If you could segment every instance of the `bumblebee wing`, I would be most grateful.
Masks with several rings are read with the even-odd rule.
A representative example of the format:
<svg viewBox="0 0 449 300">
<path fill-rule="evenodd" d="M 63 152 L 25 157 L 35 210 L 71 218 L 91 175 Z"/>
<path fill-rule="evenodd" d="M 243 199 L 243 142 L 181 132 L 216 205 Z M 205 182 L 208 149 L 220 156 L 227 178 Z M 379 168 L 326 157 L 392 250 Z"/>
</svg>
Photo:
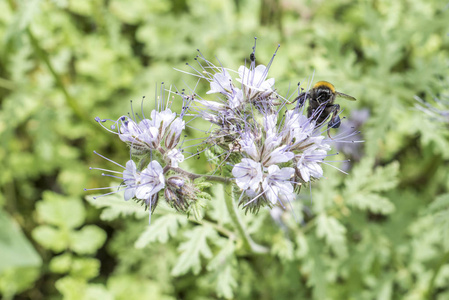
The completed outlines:
<svg viewBox="0 0 449 300">
<path fill-rule="evenodd" d="M 339 97 L 343 98 L 347 100 L 353 101 L 357 101 L 355 100 L 357 99 L 349 95 L 343 93 L 337 92 L 336 91 L 336 95 Z"/>
<path fill-rule="evenodd" d="M 297 101 L 298 101 L 300 105 L 303 105 L 305 101 L 309 96 L 311 94 L 304 92 L 300 93 L 294 100 L 293 103 Z"/>
</svg>

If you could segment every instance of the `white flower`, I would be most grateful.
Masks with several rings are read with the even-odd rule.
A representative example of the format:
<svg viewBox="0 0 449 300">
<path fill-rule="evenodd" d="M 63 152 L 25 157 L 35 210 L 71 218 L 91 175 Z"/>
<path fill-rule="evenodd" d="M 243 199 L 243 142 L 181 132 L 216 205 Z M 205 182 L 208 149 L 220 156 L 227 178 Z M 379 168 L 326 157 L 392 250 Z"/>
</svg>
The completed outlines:
<svg viewBox="0 0 449 300">
<path fill-rule="evenodd" d="M 239 107 L 243 102 L 244 100 L 243 95 L 243 91 L 239 89 L 235 88 L 233 94 L 231 94 L 228 98 L 228 104 L 231 109 L 235 109 Z"/>
<path fill-rule="evenodd" d="M 256 100 L 259 98 L 264 98 L 269 96 L 274 92 L 272 88 L 276 80 L 273 78 L 266 80 L 268 69 L 263 65 L 258 65 L 257 67 L 248 69 L 247 67 L 243 66 L 239 67 L 238 71 L 240 78 L 237 79 L 237 81 L 241 82 L 243 91 L 247 99 L 252 100 Z"/>
<path fill-rule="evenodd" d="M 279 200 L 281 202 L 288 201 L 293 201 L 295 197 L 294 190 L 290 180 L 294 173 L 295 172 L 293 168 L 288 167 L 280 169 L 278 165 L 273 165 L 267 168 L 268 174 L 262 184 L 265 196 L 272 204 L 276 204 Z"/>
<path fill-rule="evenodd" d="M 241 139 L 239 142 L 241 149 L 255 161 L 261 163 L 265 167 L 275 164 L 287 162 L 294 158 L 294 153 L 290 151 L 289 147 L 285 145 L 280 145 L 282 141 L 282 136 L 276 131 L 276 116 L 269 116 L 264 119 L 264 126 L 263 130 L 265 131 L 266 137 L 262 145 L 257 144 L 254 135 L 250 132 L 245 132 L 241 135 Z"/>
<path fill-rule="evenodd" d="M 171 149 L 166 153 L 166 157 L 170 160 L 170 165 L 175 168 L 177 168 L 178 167 L 180 162 L 184 161 L 184 156 L 181 151 L 180 151 L 177 149 Z"/>
<path fill-rule="evenodd" d="M 171 124 L 168 130 L 168 133 L 165 141 L 165 145 L 168 149 L 172 149 L 173 148 L 178 144 L 180 136 L 182 132 L 185 128 L 185 121 L 184 121 L 180 118 L 176 118 Z"/>
<path fill-rule="evenodd" d="M 223 71 L 219 73 L 214 74 L 213 77 L 212 81 L 210 81 L 210 87 L 211 89 L 205 94 L 220 93 L 224 94 L 226 95 L 231 94 L 234 88 L 231 77 L 227 71 L 223 69 Z"/>
<path fill-rule="evenodd" d="M 264 153 L 266 153 L 263 158 L 262 162 L 265 167 L 267 167 L 275 164 L 287 162 L 293 159 L 294 157 L 294 153 L 289 151 L 289 150 L 288 146 L 283 145 L 271 151 L 271 150 L 264 151 Z"/>
<path fill-rule="evenodd" d="M 140 184 L 137 188 L 136 193 L 136 198 L 144 200 L 149 200 L 151 196 L 155 195 L 155 194 L 165 187 L 165 181 L 162 167 L 157 161 L 153 160 L 141 173 L 141 177 Z"/>
<path fill-rule="evenodd" d="M 307 150 L 302 154 L 297 156 L 299 158 L 296 166 L 300 173 L 303 180 L 306 182 L 310 181 L 310 177 L 319 178 L 323 176 L 323 169 L 321 168 L 321 164 L 324 159 L 327 155 L 327 151 L 322 148 L 311 148 Z"/>
<path fill-rule="evenodd" d="M 277 135 L 277 115 L 275 114 L 269 114 L 263 117 L 265 118 L 263 119 L 264 123 L 264 130 L 266 131 L 267 135 L 267 137 L 271 137 Z"/>
<path fill-rule="evenodd" d="M 249 190 L 255 193 L 258 189 L 263 177 L 262 168 L 261 164 L 251 159 L 243 158 L 240 163 L 236 164 L 232 170 L 232 173 L 236 179 L 236 183 L 241 189 L 245 190 Z"/>
<path fill-rule="evenodd" d="M 126 168 L 123 172 L 124 185 L 126 186 L 124 195 L 124 199 L 127 201 L 135 196 L 137 186 L 140 180 L 140 174 L 137 173 L 136 165 L 134 161 L 130 160 L 126 163 Z"/>
<path fill-rule="evenodd" d="M 119 137 L 122 141 L 127 142 L 134 142 L 136 136 L 137 137 L 141 132 L 141 131 L 139 127 L 134 121 L 129 119 L 128 117 L 123 116 L 118 120 L 119 126 Z"/>
<path fill-rule="evenodd" d="M 141 131 L 137 137 L 139 141 L 143 142 L 148 145 L 150 149 L 155 149 L 159 146 L 161 138 L 163 138 L 161 136 L 158 128 L 154 126 L 152 126 L 153 122 L 151 120 L 145 119 L 139 123 L 139 127 Z"/>
<path fill-rule="evenodd" d="M 255 137 L 249 132 L 244 132 L 241 136 L 241 141 L 240 139 L 239 143 L 243 151 L 245 151 L 253 160 L 258 161 L 259 161 L 260 156 L 257 148 L 255 142 Z"/>
<path fill-rule="evenodd" d="M 164 134 L 165 130 L 176 117 L 176 113 L 172 112 L 169 108 L 160 112 L 156 110 L 152 110 L 151 115 L 152 121 L 151 126 L 158 128 L 162 137 Z"/>
<path fill-rule="evenodd" d="M 285 116 L 284 127 L 282 132 L 283 136 L 287 137 L 288 140 L 291 141 L 294 139 L 294 146 L 304 141 L 314 133 L 315 127 L 315 121 L 312 121 L 304 115 L 294 110 L 291 110 L 286 112 Z"/>
</svg>

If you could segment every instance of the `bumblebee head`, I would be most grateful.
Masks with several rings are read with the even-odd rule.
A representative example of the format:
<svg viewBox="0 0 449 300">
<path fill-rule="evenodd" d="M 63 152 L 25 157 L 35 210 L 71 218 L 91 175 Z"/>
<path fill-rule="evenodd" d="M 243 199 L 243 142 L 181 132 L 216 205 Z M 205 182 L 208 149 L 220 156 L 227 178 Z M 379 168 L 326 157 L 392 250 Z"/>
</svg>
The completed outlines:
<svg viewBox="0 0 449 300">
<path fill-rule="evenodd" d="M 317 101 L 320 103 L 329 102 L 327 101 L 333 102 L 335 98 L 336 92 L 334 87 L 331 83 L 324 81 L 318 81 L 313 87 L 311 91 L 311 98 Z"/>
<path fill-rule="evenodd" d="M 337 92 L 336 91 L 334 85 L 326 81 L 318 81 L 313 87 L 313 89 L 328 89 L 333 93 Z"/>
</svg>

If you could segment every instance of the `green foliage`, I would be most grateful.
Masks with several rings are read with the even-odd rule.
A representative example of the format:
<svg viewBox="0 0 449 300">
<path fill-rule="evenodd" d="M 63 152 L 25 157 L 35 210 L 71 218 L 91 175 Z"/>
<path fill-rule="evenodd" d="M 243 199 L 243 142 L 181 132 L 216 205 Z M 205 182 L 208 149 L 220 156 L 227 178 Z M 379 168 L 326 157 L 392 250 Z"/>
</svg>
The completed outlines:
<svg viewBox="0 0 449 300">
<path fill-rule="evenodd" d="M 207 259 L 212 258 L 212 253 L 210 248 L 207 242 L 207 239 L 213 239 L 218 238 L 215 231 L 208 227 L 195 227 L 194 229 L 185 233 L 185 236 L 188 240 L 184 242 L 179 246 L 179 250 L 181 254 L 175 266 L 172 271 L 172 275 L 177 276 L 185 274 L 191 270 L 194 274 L 198 274 L 201 269 L 201 256 Z"/>
<path fill-rule="evenodd" d="M 43 196 L 45 198 L 37 204 L 37 214 L 40 222 L 47 224 L 36 227 L 33 231 L 33 238 L 44 247 L 57 253 L 66 250 L 71 250 L 78 254 L 93 254 L 102 246 L 106 239 L 106 234 L 102 229 L 95 225 L 87 225 L 80 229 L 76 229 L 83 224 L 85 220 L 85 209 L 81 201 L 75 198 L 65 198 L 51 192 L 45 192 Z"/>
<path fill-rule="evenodd" d="M 444 247 L 446 251 L 449 251 L 449 194 L 444 194 L 437 197 L 434 202 L 433 201 L 429 207 L 429 211 L 432 215 L 435 221 L 435 226 L 441 230 L 441 235 L 443 242 Z"/>
<path fill-rule="evenodd" d="M 40 266 L 42 262 L 40 257 L 18 227 L 11 218 L 6 215 L 4 211 L 0 211 L 0 227 L 3 229 L 0 232 L 0 251 L 2 259 L 0 263 L 0 273 L 9 268 L 22 266 L 35 267 Z"/>
<path fill-rule="evenodd" d="M 135 245 L 136 248 L 142 248 L 153 242 L 166 243 L 170 237 L 174 237 L 177 235 L 179 226 L 185 225 L 187 221 L 185 216 L 176 214 L 167 214 L 156 219 L 150 226 L 148 226 L 145 230 L 140 236 Z"/>
<path fill-rule="evenodd" d="M 395 211 L 394 205 L 385 197 L 378 194 L 396 187 L 398 182 L 397 178 L 399 170 L 399 166 L 397 162 L 392 163 L 385 167 L 378 167 L 373 170 L 373 161 L 370 159 L 365 159 L 359 163 L 359 165 L 353 169 L 350 176 L 346 181 L 346 187 L 343 193 L 343 197 L 348 200 L 347 203 L 359 209 L 381 214 L 389 214 Z"/>
<path fill-rule="evenodd" d="M 149 213 L 144 211 L 142 205 L 132 201 L 128 202 L 123 202 L 123 196 L 119 194 L 115 194 L 104 198 L 98 198 L 94 199 L 92 196 L 86 197 L 89 202 L 96 207 L 101 208 L 107 208 L 102 210 L 100 217 L 102 220 L 107 221 L 113 220 L 121 216 L 128 216 L 133 215 L 139 218 L 147 215 Z"/>
<path fill-rule="evenodd" d="M 0 289 L 3 299 L 34 299 L 37 295 L 46 299 L 403 299 L 447 299 L 449 292 L 449 221 L 448 123 L 434 120 L 415 108 L 415 94 L 425 101 L 444 96 L 449 86 L 447 71 L 449 52 L 447 29 L 449 12 L 439 0 L 398 1 L 334 1 L 330 2 L 250 0 L 236 1 L 147 0 L 124 1 L 42 1 L 0 0 L 0 242 Z M 229 196 L 222 187 L 205 181 L 197 183 L 199 201 L 192 205 L 189 218 L 159 204 L 148 227 L 148 212 L 138 203 L 124 201 L 121 193 L 82 201 L 83 189 L 110 186 L 110 178 L 101 176 L 101 171 L 89 170 L 90 166 L 123 171 L 118 167 L 92 154 L 93 149 L 120 163 L 125 163 L 130 154 L 117 137 L 102 130 L 94 121 L 95 117 L 116 119 L 130 110 L 128 100 L 138 101 L 146 94 L 142 109 L 147 113 L 152 109 L 155 86 L 161 82 L 189 92 L 198 82 L 172 68 L 186 70 L 184 62 L 192 63 L 198 47 L 207 58 L 217 57 L 223 65 L 235 69 L 247 59 L 253 45 L 253 36 L 258 36 L 257 63 L 267 64 L 278 42 L 281 47 L 270 70 L 270 77 L 276 77 L 276 89 L 284 96 L 289 86 L 327 80 L 335 84 L 338 90 L 356 97 L 356 102 L 337 101 L 343 107 L 342 118 L 363 107 L 371 113 L 361 129 L 364 142 L 355 156 L 341 148 L 337 161 L 350 158 L 352 162 L 339 164 L 349 175 L 327 168 L 321 181 L 303 187 L 293 208 L 296 213 L 262 210 L 256 216 L 239 211 L 238 217 L 255 244 L 269 251 L 257 252 L 246 244 L 224 201 Z M 182 164 L 193 173 L 212 173 L 221 158 L 207 149 L 199 160 L 191 159 Z M 196 94 L 204 95 L 209 86 L 201 81 L 196 88 Z M 188 128 L 189 137 L 199 138 L 203 132 Z M 206 130 L 200 119 L 188 125 Z"/>
</svg>

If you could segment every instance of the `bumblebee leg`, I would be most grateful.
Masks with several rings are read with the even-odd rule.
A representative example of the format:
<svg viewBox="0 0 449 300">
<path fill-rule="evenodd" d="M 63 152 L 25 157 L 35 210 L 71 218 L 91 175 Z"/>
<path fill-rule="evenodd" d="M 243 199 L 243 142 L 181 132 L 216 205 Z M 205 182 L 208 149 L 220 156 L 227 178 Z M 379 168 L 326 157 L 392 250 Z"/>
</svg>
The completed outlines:
<svg viewBox="0 0 449 300">
<path fill-rule="evenodd" d="M 296 103 L 294 102 L 298 101 L 299 105 L 300 106 L 304 105 L 305 101 L 309 95 L 304 92 L 302 92 L 302 93 L 298 95 L 299 96 L 295 98 L 292 103 Z"/>
<path fill-rule="evenodd" d="M 339 109 L 340 111 L 340 107 L 338 104 L 334 104 L 332 110 L 332 116 L 329 122 L 328 123 L 328 134 L 329 138 L 333 139 L 332 138 L 330 135 L 330 129 L 333 128 L 339 128 L 341 123 L 340 117 L 338 115 Z"/>
</svg>

